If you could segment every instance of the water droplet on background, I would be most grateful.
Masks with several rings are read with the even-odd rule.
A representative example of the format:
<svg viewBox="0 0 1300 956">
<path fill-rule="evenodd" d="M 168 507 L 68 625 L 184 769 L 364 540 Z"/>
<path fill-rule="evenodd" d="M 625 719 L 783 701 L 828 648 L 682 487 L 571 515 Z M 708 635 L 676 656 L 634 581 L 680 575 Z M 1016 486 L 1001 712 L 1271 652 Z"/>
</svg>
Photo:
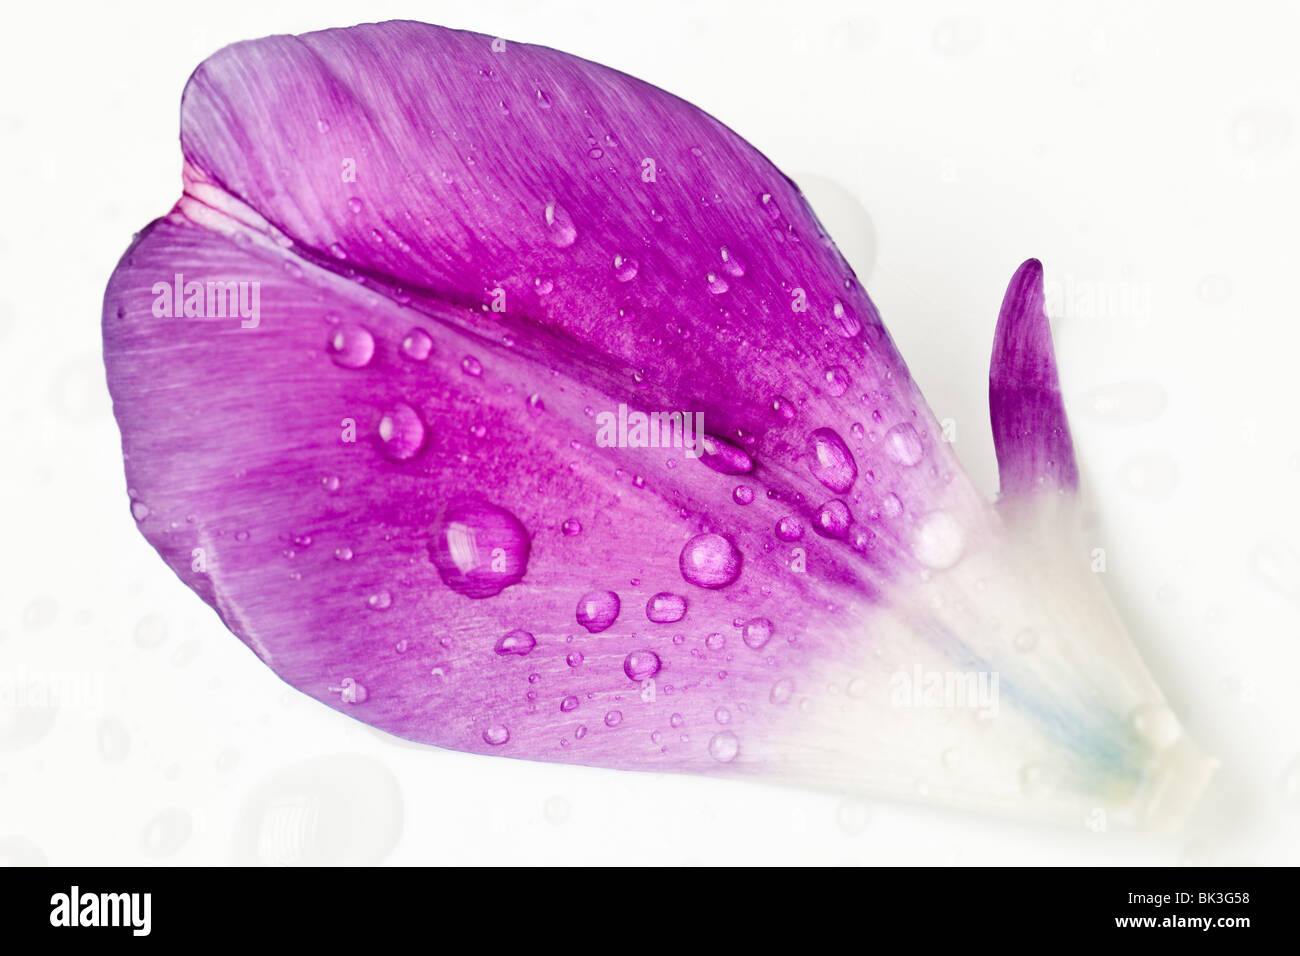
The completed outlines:
<svg viewBox="0 0 1300 956">
<path fill-rule="evenodd" d="M 280 768 L 267 776 L 250 791 L 238 812 L 232 844 L 234 862 L 240 865 L 367 866 L 382 861 L 396 844 L 404 825 L 404 809 L 400 785 L 392 773 L 374 758 L 357 754 L 341 754 L 313 758 Z"/>
</svg>

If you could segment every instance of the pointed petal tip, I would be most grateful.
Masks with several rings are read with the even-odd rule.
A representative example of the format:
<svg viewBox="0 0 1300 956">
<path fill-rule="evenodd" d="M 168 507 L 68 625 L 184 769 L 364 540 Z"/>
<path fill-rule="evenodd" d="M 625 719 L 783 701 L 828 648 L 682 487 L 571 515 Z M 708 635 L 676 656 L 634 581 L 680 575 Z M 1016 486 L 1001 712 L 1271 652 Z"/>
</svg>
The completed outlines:
<svg viewBox="0 0 1300 956">
<path fill-rule="evenodd" d="M 1020 265 L 1008 286 L 998 319 L 990 369 L 990 409 L 1003 495 L 1021 495 L 1047 486 L 1066 491 L 1077 491 L 1078 474 L 1072 442 L 1062 400 L 1050 326 L 1046 312 L 1042 262 L 1033 257 Z"/>
</svg>

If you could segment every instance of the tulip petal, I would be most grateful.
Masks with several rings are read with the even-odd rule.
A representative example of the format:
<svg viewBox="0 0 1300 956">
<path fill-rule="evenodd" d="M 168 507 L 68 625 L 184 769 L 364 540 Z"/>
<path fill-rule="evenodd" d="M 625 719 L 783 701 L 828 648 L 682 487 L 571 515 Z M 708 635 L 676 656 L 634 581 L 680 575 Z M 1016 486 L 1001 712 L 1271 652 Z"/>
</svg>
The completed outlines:
<svg viewBox="0 0 1300 956">
<path fill-rule="evenodd" d="M 1061 394 L 1049 323 L 1046 315 L 1042 264 L 1032 258 L 1021 265 L 1012 279 L 1003 302 L 997 326 L 990 370 L 990 407 L 1002 494 L 1014 496 L 1038 490 L 1046 485 L 1069 492 L 1078 491 L 1078 472 L 1072 441 Z"/>
<path fill-rule="evenodd" d="M 1203 760 L 1155 706 L 1161 699 L 1094 579 L 1079 579 L 1073 540 L 1019 535 L 966 479 L 864 292 L 794 185 L 745 141 L 688 103 L 620 73 L 551 50 L 400 21 L 243 43 L 219 52 L 196 70 L 183 99 L 184 194 L 172 212 L 140 233 L 107 285 L 103 323 L 105 356 L 135 520 L 165 560 L 278 675 L 310 696 L 401 737 L 460 750 L 614 767 L 749 775 L 1071 821 L 1098 804 L 1134 824 L 1177 818 L 1202 785 Z M 993 390 L 1004 483 L 1065 459 L 1035 450 L 1041 425 L 1065 422 L 1029 279 L 1001 320 Z M 999 719 L 898 699 L 899 684 L 950 673 L 1008 676 Z M 1007 635 L 1030 625 L 1060 637 L 1027 658 Z M 1029 800 L 1023 777 L 1040 762 L 1060 783 Z M 1180 806 L 1156 813 L 1152 783 L 1171 780 Z M 1129 725 L 1142 706 L 1160 738 L 1158 750 Z M 974 772 L 944 765 L 952 748 L 974 756 Z M 1022 420 L 1013 403 L 1057 404 Z"/>
</svg>

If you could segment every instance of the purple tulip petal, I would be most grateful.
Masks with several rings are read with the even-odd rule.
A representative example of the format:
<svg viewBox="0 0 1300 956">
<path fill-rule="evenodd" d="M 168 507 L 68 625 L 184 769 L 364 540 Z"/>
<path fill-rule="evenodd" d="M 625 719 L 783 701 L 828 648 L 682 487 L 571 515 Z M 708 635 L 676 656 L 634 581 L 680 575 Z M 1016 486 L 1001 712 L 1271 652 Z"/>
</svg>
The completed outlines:
<svg viewBox="0 0 1300 956">
<path fill-rule="evenodd" d="M 105 360 L 123 445 L 133 516 L 163 558 L 271 668 L 301 691 L 395 735 L 460 750 L 615 767 L 743 774 L 1067 820 L 1099 804 L 1138 824 L 1154 815 L 1153 781 L 1176 781 L 1174 818 L 1198 789 L 1199 755 L 1170 724 L 1093 575 L 1079 578 L 1073 538 L 1060 534 L 1050 555 L 1031 551 L 965 477 L 862 289 L 794 185 L 741 138 L 689 104 L 628 76 L 551 50 L 398 21 L 239 44 L 217 53 L 194 72 L 181 108 L 185 193 L 171 214 L 144 229 L 109 280 L 104 311 Z M 1004 480 L 1014 489 L 1061 453 L 1035 451 L 1043 425 L 1065 427 L 1034 276 L 1004 306 L 992 388 Z M 1011 688 L 998 729 L 894 701 L 891 683 L 914 670 L 1006 673 Z M 1047 643 L 1104 642 L 1124 658 L 1123 682 L 1020 651 L 1007 628 L 1055 628 L 1076 621 Z M 977 753 L 975 771 L 944 770 L 945 743 Z M 1048 798 L 1027 802 L 1025 776 L 1059 779 Z M 1141 704 L 1147 731 L 1133 731 L 1128 717 Z M 1072 583 L 1063 599 L 1041 575 Z M 1017 401 L 1045 410 L 1018 419 Z"/>
<path fill-rule="evenodd" d="M 1049 323 L 1046 315 L 1042 264 L 1032 258 L 1021 265 L 1011 280 L 999 316 L 990 371 L 990 408 L 1003 495 L 1019 495 L 1041 489 L 1045 485 L 1072 492 L 1078 488 L 1078 470 L 1061 394 Z"/>
</svg>

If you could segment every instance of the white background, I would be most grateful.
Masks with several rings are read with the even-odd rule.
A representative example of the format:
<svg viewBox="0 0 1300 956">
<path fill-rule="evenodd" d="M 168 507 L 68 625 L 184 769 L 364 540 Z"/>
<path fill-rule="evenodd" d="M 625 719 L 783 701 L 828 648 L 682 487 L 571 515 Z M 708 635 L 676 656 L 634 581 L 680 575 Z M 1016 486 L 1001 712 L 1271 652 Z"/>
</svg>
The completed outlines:
<svg viewBox="0 0 1300 956">
<path fill-rule="evenodd" d="M 1292 4 L 662 2 L 222 3 L 11 4 L 0 44 L 0 398 L 0 678 L 60 685 L 58 708 L 0 705 L 0 860 L 82 864 L 248 860 L 420 863 L 1300 863 L 1300 540 L 1296 269 L 1300 261 L 1300 21 Z M 99 355 L 101 290 L 132 233 L 168 209 L 179 194 L 178 102 L 186 77 L 205 56 L 236 39 L 405 16 L 554 47 L 620 68 L 685 97 L 730 124 L 799 182 L 863 279 L 938 416 L 957 422 L 957 450 L 981 487 L 996 487 L 986 400 L 987 354 L 1004 285 L 1022 258 L 1040 256 L 1047 268 L 1063 382 L 1113 590 L 1149 663 L 1191 732 L 1224 766 L 1189 830 L 1173 839 L 1050 829 L 774 786 L 591 770 L 467 756 L 401 743 L 319 706 L 277 681 L 154 556 L 129 517 L 118 442 Z"/>
</svg>

